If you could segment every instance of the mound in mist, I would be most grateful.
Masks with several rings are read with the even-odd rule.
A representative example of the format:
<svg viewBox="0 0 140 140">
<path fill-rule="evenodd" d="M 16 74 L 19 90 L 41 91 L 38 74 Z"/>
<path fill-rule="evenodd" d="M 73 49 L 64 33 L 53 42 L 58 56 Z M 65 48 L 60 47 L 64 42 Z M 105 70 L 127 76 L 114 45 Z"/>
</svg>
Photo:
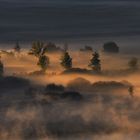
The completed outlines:
<svg viewBox="0 0 140 140">
<path fill-rule="evenodd" d="M 58 139 L 58 140 L 70 138 L 70 139 L 75 138 L 78 140 L 82 139 L 86 140 L 89 136 L 93 137 L 98 136 L 107 136 L 115 134 L 126 134 L 130 133 L 133 135 L 138 135 L 140 132 L 139 123 L 140 125 L 140 98 L 131 98 L 128 93 L 128 89 L 131 84 L 125 81 L 121 82 L 111 81 L 98 81 L 93 83 L 83 78 L 77 78 L 71 81 L 66 85 L 54 84 L 40 85 L 36 85 L 30 81 L 23 78 L 14 77 L 4 77 L 0 79 L 1 89 L 4 89 L 3 96 L 0 97 L 0 139 L 4 140 L 9 139 L 27 140 L 36 139 L 40 140 L 43 139 L 50 139 L 48 140 Z M 5 94 L 5 92 L 9 93 L 11 94 Z M 97 140 L 101 138 L 99 137 Z"/>
<path fill-rule="evenodd" d="M 116 91 L 114 90 L 124 90 L 128 91 L 129 87 L 133 86 L 132 85 L 132 84 L 126 81 L 119 82 L 115 81 L 98 81 L 94 83 L 92 83 L 89 81 L 83 78 L 77 78 L 73 80 L 68 83 L 67 88 L 68 88 L 72 90 L 88 91 L 94 92 L 107 93 L 109 92 L 109 94 L 112 90 Z"/>
<path fill-rule="evenodd" d="M 26 94 L 18 96 L 18 102 L 16 98 L 11 98 L 11 100 L 7 100 L 8 96 L 4 98 L 0 98 L 1 102 L 0 107 L 0 117 L 1 115 L 0 124 L 0 138 L 4 140 L 9 139 L 27 140 L 36 139 L 40 140 L 43 139 L 47 139 L 51 140 L 56 139 L 60 140 L 61 139 L 75 138 L 78 140 L 83 139 L 85 140 L 90 137 L 91 140 L 98 136 L 97 140 L 104 136 L 109 136 L 115 134 L 119 134 L 123 135 L 131 133 L 131 135 L 138 135 L 140 132 L 139 123 L 140 125 L 140 98 L 131 98 L 127 95 L 122 97 L 123 88 L 127 88 L 128 82 L 100 82 L 92 83 L 82 78 L 79 78 L 69 82 L 67 86 L 58 85 L 54 84 L 49 84 L 46 86 L 33 85 L 28 88 L 28 92 L 25 91 Z M 96 92 L 95 88 L 101 91 L 100 88 L 103 88 L 106 93 L 108 92 L 108 88 L 112 90 L 112 94 L 108 94 L 105 95 L 101 92 Z M 114 90 L 119 89 L 119 97 L 113 94 Z M 9 102 L 9 106 L 4 106 L 5 101 Z M 82 101 L 80 98 L 80 103 L 77 98 L 82 97 Z"/>
<path fill-rule="evenodd" d="M 12 76 L 9 76 L 5 77 L 1 77 L 0 80 L 0 91 L 8 91 L 13 90 L 26 88 L 30 86 L 30 84 L 29 80 L 25 79 Z"/>
</svg>

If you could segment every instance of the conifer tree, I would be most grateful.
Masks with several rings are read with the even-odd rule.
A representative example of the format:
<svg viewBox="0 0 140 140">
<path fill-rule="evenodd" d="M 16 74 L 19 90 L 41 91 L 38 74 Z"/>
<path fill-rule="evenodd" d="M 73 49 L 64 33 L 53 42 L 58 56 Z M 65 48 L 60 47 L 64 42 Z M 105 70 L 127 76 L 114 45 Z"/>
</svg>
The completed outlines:
<svg viewBox="0 0 140 140">
<path fill-rule="evenodd" d="M 38 63 L 38 67 L 39 65 L 41 69 L 44 73 L 48 67 L 49 63 L 49 58 L 47 56 L 43 55 L 42 54 L 39 58 Z"/>
<path fill-rule="evenodd" d="M 90 61 L 89 67 L 90 67 L 94 70 L 98 72 L 102 71 L 101 70 L 100 58 L 98 57 L 100 57 L 98 53 L 96 52 L 92 54 L 92 59 Z"/>
<path fill-rule="evenodd" d="M 71 69 L 72 67 L 72 59 L 67 51 L 64 51 L 64 53 L 61 59 L 61 62 L 60 63 L 62 66 L 63 67 L 66 69 Z"/>
<path fill-rule="evenodd" d="M 3 76 L 4 72 L 4 66 L 1 60 L 0 61 L 0 77 Z"/>
</svg>

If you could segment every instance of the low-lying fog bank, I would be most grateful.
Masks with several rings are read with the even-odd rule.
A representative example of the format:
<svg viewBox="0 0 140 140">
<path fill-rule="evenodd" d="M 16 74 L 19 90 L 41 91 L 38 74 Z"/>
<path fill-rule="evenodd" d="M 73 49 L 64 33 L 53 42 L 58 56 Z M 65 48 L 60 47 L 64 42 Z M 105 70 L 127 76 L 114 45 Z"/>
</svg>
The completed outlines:
<svg viewBox="0 0 140 140">
<path fill-rule="evenodd" d="M 60 74 L 64 71 L 60 64 L 60 58 L 61 54 L 47 54 L 50 58 L 50 65 L 45 75 L 29 75 L 29 73 L 40 70 L 36 64 L 37 62 L 35 57 L 27 55 L 24 51 L 18 56 L 2 55 L 2 61 L 4 65 L 5 76 L 0 78 L 0 139 L 5 140 L 72 140 L 113 140 L 111 139 L 120 140 L 138 140 L 140 132 L 140 80 L 139 82 L 140 74 L 139 70 L 131 72 L 128 71 L 128 61 L 134 56 L 122 54 L 114 55 L 109 55 L 101 54 L 102 70 L 104 74 L 88 74 L 81 73 Z M 73 67 L 84 68 L 88 69 L 88 63 L 91 57 L 91 53 L 75 52 L 71 51 L 70 53 L 73 59 Z M 135 56 L 139 60 L 139 56 Z"/>
<path fill-rule="evenodd" d="M 23 51 L 20 55 L 12 56 L 4 54 L 1 55 L 1 59 L 4 64 L 5 70 L 4 68 L 5 75 L 13 75 L 21 77 L 25 77 L 31 80 L 36 83 L 42 84 L 53 83 L 60 84 L 60 83 L 64 85 L 68 83 L 69 81 L 74 79 L 78 77 L 82 77 L 92 82 L 101 81 L 128 81 L 132 83 L 138 88 L 140 85 L 139 78 L 140 70 L 134 71 L 129 70 L 128 62 L 134 57 L 136 57 L 139 62 L 140 58 L 138 55 L 118 54 L 108 54 L 100 53 L 101 66 L 102 70 L 102 74 L 96 75 L 98 74 L 89 74 L 90 67 L 89 69 L 88 65 L 90 60 L 92 56 L 91 52 L 70 51 L 69 52 L 70 54 L 73 59 L 73 68 L 87 69 L 87 72 L 79 73 L 79 70 L 75 73 L 70 72 L 69 74 L 65 74 L 61 75 L 61 74 L 64 70 L 62 66 L 60 64 L 61 53 L 55 53 L 47 54 L 50 60 L 50 63 L 45 75 L 41 75 L 31 74 L 28 73 L 33 73 L 40 70 L 39 66 L 37 64 L 37 58 L 33 56 L 27 54 L 27 51 Z"/>
<path fill-rule="evenodd" d="M 80 78 L 70 81 L 66 86 L 51 84 L 45 86 L 35 85 L 27 80 L 21 78 L 11 77 L 0 78 L 0 82 L 4 81 L 4 87 L 0 86 L 1 93 L 0 94 L 0 139 L 5 140 L 46 140 L 44 139 L 53 140 L 62 140 L 68 139 L 81 140 L 81 139 L 85 140 L 89 139 L 90 140 L 99 139 L 103 140 L 110 139 L 123 140 L 127 138 L 137 140 L 140 132 L 140 118 L 140 97 L 135 95 L 132 97 L 128 89 L 133 85 L 127 82 L 114 82 L 116 81 L 108 82 L 99 82 L 91 83 L 90 81 Z"/>
</svg>

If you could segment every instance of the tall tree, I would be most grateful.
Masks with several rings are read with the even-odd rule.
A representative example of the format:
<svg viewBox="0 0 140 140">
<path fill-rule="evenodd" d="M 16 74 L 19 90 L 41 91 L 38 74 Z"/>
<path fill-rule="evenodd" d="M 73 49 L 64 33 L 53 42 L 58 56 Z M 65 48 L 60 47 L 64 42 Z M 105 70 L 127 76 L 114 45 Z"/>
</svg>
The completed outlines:
<svg viewBox="0 0 140 140">
<path fill-rule="evenodd" d="M 39 41 L 35 42 L 33 42 L 32 47 L 30 50 L 29 54 L 34 55 L 37 57 L 41 57 L 40 56 L 45 54 L 46 52 L 46 48 L 44 47 L 44 43 Z"/>
<path fill-rule="evenodd" d="M 41 69 L 44 73 L 48 67 L 49 63 L 49 58 L 47 56 L 43 55 L 42 54 L 39 58 L 38 63 L 38 67 L 39 65 Z"/>
<path fill-rule="evenodd" d="M 47 49 L 48 48 L 44 47 L 44 43 L 39 41 L 35 42 L 33 42 L 32 47 L 30 50 L 29 54 L 36 56 L 38 58 L 38 62 L 37 65 L 40 66 L 41 70 L 41 71 L 45 72 L 48 67 L 49 63 L 49 56 L 48 58 L 45 54 L 47 50 Z"/>
<path fill-rule="evenodd" d="M 98 72 L 102 71 L 101 70 L 101 63 L 99 54 L 96 52 L 92 54 L 92 57 L 90 61 L 89 67 L 90 67 L 94 70 Z"/>
<path fill-rule="evenodd" d="M 60 63 L 62 66 L 63 67 L 66 69 L 71 69 L 72 67 L 72 59 L 67 51 L 64 51 L 64 53 L 62 57 L 61 58 L 61 62 Z"/>
</svg>

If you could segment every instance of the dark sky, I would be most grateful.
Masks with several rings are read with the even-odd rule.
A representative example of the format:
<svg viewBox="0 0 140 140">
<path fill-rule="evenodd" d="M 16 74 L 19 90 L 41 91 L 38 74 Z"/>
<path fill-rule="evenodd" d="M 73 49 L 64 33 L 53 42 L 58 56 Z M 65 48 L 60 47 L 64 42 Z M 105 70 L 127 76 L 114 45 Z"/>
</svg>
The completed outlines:
<svg viewBox="0 0 140 140">
<path fill-rule="evenodd" d="M 127 36 L 137 37 L 140 36 L 140 1 L 136 0 L 0 0 L 0 41 L 3 42 L 19 40 L 24 41 L 30 41 L 38 39 L 47 40 L 68 40 L 85 39 L 89 38 L 92 40 L 96 38 L 100 38 L 109 37 L 107 38 L 118 37 L 127 38 Z"/>
</svg>

